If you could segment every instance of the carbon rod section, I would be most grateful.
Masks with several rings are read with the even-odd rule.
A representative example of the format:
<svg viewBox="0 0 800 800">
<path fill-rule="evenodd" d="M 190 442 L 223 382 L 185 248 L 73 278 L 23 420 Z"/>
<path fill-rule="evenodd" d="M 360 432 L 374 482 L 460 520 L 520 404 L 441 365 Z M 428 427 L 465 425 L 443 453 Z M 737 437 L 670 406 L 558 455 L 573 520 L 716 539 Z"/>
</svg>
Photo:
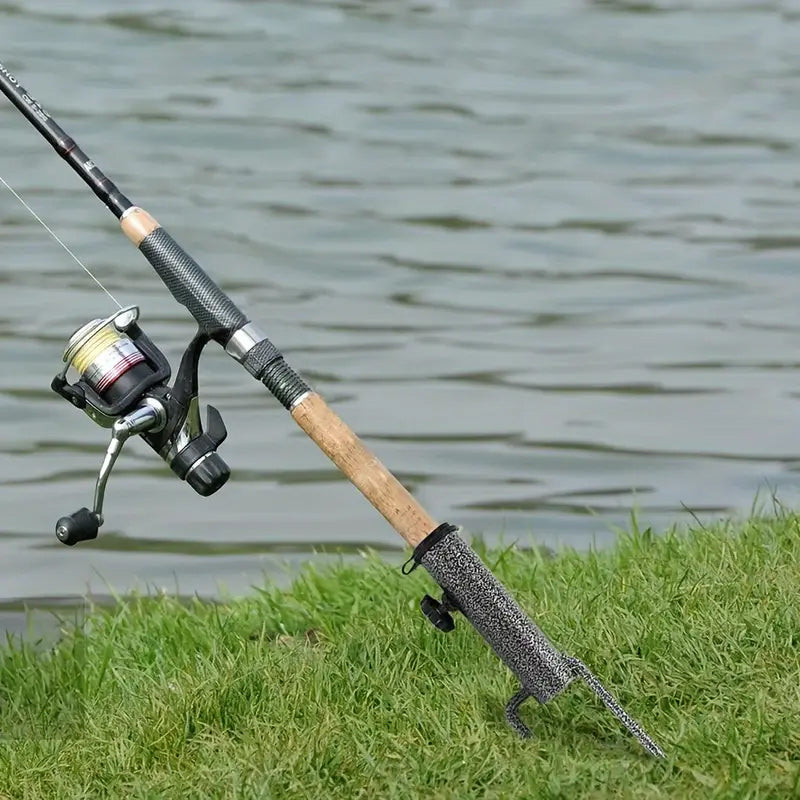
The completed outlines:
<svg viewBox="0 0 800 800">
<path fill-rule="evenodd" d="M 233 302 L 186 252 L 153 220 L 153 231 L 142 241 L 135 242 L 177 301 L 186 307 L 198 323 L 202 331 L 224 346 L 233 333 L 248 321 Z M 0 62 L 0 89 L 45 139 L 87 184 L 117 218 L 123 220 L 127 212 L 138 209 L 94 163 L 77 144 L 51 117 L 4 65 Z"/>
<path fill-rule="evenodd" d="M 134 205 L 95 164 L 77 144 L 52 118 L 35 98 L 21 85 L 17 78 L 0 62 L 0 89 L 17 108 L 84 181 L 117 218 Z"/>
</svg>

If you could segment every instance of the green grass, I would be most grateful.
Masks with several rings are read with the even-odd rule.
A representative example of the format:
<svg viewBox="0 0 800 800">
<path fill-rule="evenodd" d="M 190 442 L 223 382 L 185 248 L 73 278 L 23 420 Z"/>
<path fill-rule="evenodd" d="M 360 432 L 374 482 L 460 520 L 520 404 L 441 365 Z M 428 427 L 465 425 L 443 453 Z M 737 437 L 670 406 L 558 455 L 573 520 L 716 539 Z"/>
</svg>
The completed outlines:
<svg viewBox="0 0 800 800">
<path fill-rule="evenodd" d="M 536 738 L 519 741 L 504 724 L 503 705 L 516 688 L 512 676 L 463 618 L 452 634 L 437 633 L 420 615 L 416 603 L 432 583 L 420 568 L 409 578 L 376 557 L 319 572 L 309 568 L 287 592 L 268 587 L 247 598 L 216 605 L 157 597 L 131 599 L 109 611 L 97 610 L 80 629 L 67 634 L 54 649 L 12 643 L 0 656 L 0 797 L 5 798 L 574 798 L 800 798 L 800 517 L 786 515 L 660 536 L 634 529 L 612 550 L 547 558 L 536 552 L 489 552 L 485 558 L 558 646 L 584 659 L 669 753 L 665 763 L 647 757 L 585 687 L 577 683 L 545 707 L 531 701 L 522 710 Z"/>
</svg>

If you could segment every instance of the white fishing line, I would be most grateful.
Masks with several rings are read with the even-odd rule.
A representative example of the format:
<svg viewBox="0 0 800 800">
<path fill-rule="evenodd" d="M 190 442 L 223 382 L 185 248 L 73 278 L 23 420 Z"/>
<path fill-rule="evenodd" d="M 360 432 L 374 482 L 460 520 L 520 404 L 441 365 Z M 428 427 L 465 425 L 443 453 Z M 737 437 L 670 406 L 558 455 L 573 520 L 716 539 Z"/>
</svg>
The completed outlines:
<svg viewBox="0 0 800 800">
<path fill-rule="evenodd" d="M 118 308 L 122 309 L 123 307 L 111 293 L 91 271 L 27 203 L 7 182 L 1 175 L 0 181 L 22 205 L 42 226 L 52 237 L 72 258 L 106 294 Z"/>
</svg>

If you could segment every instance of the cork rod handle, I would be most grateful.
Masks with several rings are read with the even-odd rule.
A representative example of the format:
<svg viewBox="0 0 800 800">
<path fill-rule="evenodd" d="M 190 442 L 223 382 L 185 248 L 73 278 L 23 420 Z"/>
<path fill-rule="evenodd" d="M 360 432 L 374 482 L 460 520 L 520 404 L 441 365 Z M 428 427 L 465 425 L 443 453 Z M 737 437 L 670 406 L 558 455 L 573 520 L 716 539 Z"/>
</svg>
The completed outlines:
<svg viewBox="0 0 800 800">
<path fill-rule="evenodd" d="M 410 546 L 416 547 L 438 524 L 422 507 L 388 469 L 372 454 L 355 434 L 325 402 L 319 394 L 311 393 L 290 412 L 294 420 L 385 518 Z"/>
</svg>

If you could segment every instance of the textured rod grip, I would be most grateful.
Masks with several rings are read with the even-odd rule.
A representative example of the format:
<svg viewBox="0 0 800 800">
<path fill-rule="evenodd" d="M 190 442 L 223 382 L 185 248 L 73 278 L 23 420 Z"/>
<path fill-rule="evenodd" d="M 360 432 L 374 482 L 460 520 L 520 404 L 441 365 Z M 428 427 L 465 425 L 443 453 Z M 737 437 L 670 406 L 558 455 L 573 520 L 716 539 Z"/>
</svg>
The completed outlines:
<svg viewBox="0 0 800 800">
<path fill-rule="evenodd" d="M 233 302 L 165 230 L 159 227 L 151 232 L 141 241 L 139 248 L 153 267 L 176 300 L 187 308 L 203 331 L 224 345 L 232 334 L 247 322 L 246 317 Z"/>
<path fill-rule="evenodd" d="M 419 561 L 444 590 L 451 600 L 489 644 L 497 655 L 519 679 L 524 689 L 541 703 L 547 702 L 568 686 L 574 677 L 574 672 L 567 657 L 558 651 L 545 635 L 525 613 L 467 543 L 456 532 L 449 532 L 419 557 Z"/>
<path fill-rule="evenodd" d="M 241 363 L 249 373 L 262 382 L 287 410 L 291 410 L 302 397 L 310 392 L 310 387 L 305 382 L 285 361 L 282 355 L 269 339 L 265 338 L 246 353 Z"/>
</svg>

